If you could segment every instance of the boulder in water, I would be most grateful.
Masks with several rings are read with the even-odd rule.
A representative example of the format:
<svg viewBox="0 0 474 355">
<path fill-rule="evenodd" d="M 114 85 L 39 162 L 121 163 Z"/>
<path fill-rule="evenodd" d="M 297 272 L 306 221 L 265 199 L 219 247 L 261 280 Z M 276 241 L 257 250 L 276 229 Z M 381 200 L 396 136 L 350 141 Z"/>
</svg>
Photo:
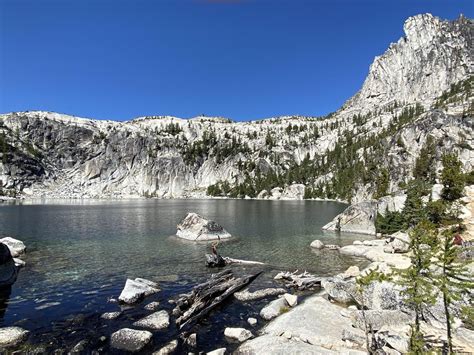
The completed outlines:
<svg viewBox="0 0 474 355">
<path fill-rule="evenodd" d="M 189 240 L 196 241 L 203 241 L 223 239 L 231 238 L 231 234 L 226 231 L 223 227 L 214 221 L 209 220 L 195 213 L 188 213 L 187 215 L 181 222 L 177 227 L 177 237 Z"/>
<path fill-rule="evenodd" d="M 169 325 L 169 316 L 167 312 L 168 311 L 162 310 L 157 312 L 156 312 L 140 320 L 133 323 L 134 326 L 141 327 L 153 330 L 159 330 L 167 328 Z"/>
<path fill-rule="evenodd" d="M 158 284 L 151 281 L 139 278 L 134 279 L 136 280 L 127 279 L 125 286 L 121 293 L 118 300 L 124 303 L 132 304 L 138 301 L 144 297 L 158 292 L 160 291 Z"/>
<path fill-rule="evenodd" d="M 111 336 L 111 347 L 116 349 L 123 350 L 131 352 L 137 352 L 143 349 L 150 341 L 152 337 L 152 333 L 148 331 L 140 330 L 136 330 L 128 328 L 124 328 L 114 332 Z"/>
<path fill-rule="evenodd" d="M 236 340 L 240 342 L 242 342 L 247 340 L 253 337 L 253 333 L 248 330 L 243 328 L 230 328 L 230 327 L 225 329 L 224 333 L 225 337 Z"/>
<path fill-rule="evenodd" d="M 0 243 L 2 243 L 6 245 L 10 250 L 11 254 L 12 257 L 15 258 L 25 253 L 26 249 L 25 245 L 22 241 L 15 239 L 11 237 L 6 237 L 1 239 L 0 238 Z"/>
</svg>

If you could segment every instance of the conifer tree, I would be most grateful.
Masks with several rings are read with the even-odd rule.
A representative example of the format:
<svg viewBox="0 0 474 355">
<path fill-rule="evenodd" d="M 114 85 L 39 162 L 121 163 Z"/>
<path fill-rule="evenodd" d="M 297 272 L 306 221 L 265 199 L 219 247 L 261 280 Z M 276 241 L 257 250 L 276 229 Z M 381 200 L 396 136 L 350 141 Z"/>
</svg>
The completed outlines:
<svg viewBox="0 0 474 355">
<path fill-rule="evenodd" d="M 441 194 L 443 199 L 447 201 L 453 201 L 462 197 L 463 193 L 464 185 L 464 176 L 461 170 L 461 163 L 455 153 L 443 155 L 442 160 L 443 170 L 441 176 L 441 180 L 443 185 L 443 189 Z"/>
<path fill-rule="evenodd" d="M 412 327 L 410 339 L 410 350 L 417 355 L 423 353 L 424 343 L 423 336 L 420 330 L 420 322 L 423 316 L 422 311 L 425 305 L 434 303 L 435 299 L 433 291 L 432 277 L 430 269 L 431 259 L 436 249 L 436 231 L 433 224 L 426 220 L 421 220 L 413 229 L 410 233 L 410 240 L 409 247 L 411 252 L 410 259 L 411 263 L 407 269 L 399 270 L 399 284 L 404 287 L 403 293 L 406 299 L 407 304 L 412 308 L 415 313 L 415 323 Z"/>
<path fill-rule="evenodd" d="M 444 311 L 446 316 L 446 323 L 448 346 L 449 352 L 453 354 L 452 335 L 451 331 L 452 327 L 452 316 L 450 310 L 450 306 L 453 302 L 461 299 L 462 295 L 469 292 L 469 290 L 474 288 L 474 283 L 472 277 L 467 268 L 467 263 L 462 261 L 459 257 L 459 248 L 453 242 L 452 231 L 446 230 L 443 234 L 442 241 L 437 256 L 437 260 L 436 264 L 439 268 L 439 274 L 436 274 L 435 283 L 441 292 L 443 300 Z"/>
</svg>

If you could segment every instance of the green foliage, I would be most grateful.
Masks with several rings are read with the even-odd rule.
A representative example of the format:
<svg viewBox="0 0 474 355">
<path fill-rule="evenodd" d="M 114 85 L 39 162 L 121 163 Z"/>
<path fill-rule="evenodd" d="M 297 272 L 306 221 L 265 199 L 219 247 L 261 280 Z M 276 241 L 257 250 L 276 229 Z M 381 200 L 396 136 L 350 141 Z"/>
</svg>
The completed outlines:
<svg viewBox="0 0 474 355">
<path fill-rule="evenodd" d="M 415 164 L 414 173 L 414 179 L 422 180 L 433 184 L 436 176 L 435 167 L 435 160 L 436 156 L 435 153 L 435 149 L 436 145 L 432 136 L 428 136 L 427 140 L 420 152 L 420 154 L 416 160 Z"/>
<path fill-rule="evenodd" d="M 390 181 L 389 173 L 387 169 L 386 168 L 382 168 L 378 177 L 376 181 L 376 191 L 373 198 L 377 199 L 387 195 Z"/>
<path fill-rule="evenodd" d="M 442 160 L 443 170 L 441 176 L 441 181 L 443 185 L 443 189 L 441 195 L 444 200 L 449 201 L 453 201 L 458 199 L 463 196 L 463 191 L 465 183 L 463 174 L 461 170 L 461 163 L 458 158 L 456 154 L 452 153 L 443 155 Z"/>
<path fill-rule="evenodd" d="M 433 224 L 426 220 L 421 220 L 413 229 L 410 233 L 410 241 L 409 245 L 410 251 L 410 266 L 406 269 L 398 270 L 399 277 L 398 283 L 405 288 L 402 292 L 405 297 L 406 303 L 415 311 L 415 323 L 412 331 L 410 345 L 411 351 L 418 354 L 423 347 L 423 338 L 420 332 L 420 320 L 422 316 L 422 307 L 428 304 L 434 304 L 435 298 L 432 280 L 432 272 L 430 268 L 432 256 L 436 254 L 436 245 L 437 243 L 436 230 Z"/>
<path fill-rule="evenodd" d="M 470 290 L 474 289 L 474 282 L 472 276 L 467 267 L 467 262 L 463 261 L 459 258 L 459 248 L 453 242 L 453 236 L 451 230 L 446 230 L 443 235 L 442 241 L 438 252 L 436 256 L 436 264 L 440 271 L 435 278 L 435 284 L 441 292 L 443 298 L 443 302 L 446 318 L 448 346 L 450 353 L 453 353 L 452 338 L 451 332 L 453 319 L 450 311 L 450 307 L 453 302 L 461 300 L 463 294 L 469 295 Z"/>
<path fill-rule="evenodd" d="M 426 212 L 423 207 L 422 196 L 427 192 L 425 187 L 423 183 L 417 180 L 411 180 L 407 185 L 407 198 L 402 212 L 404 216 L 404 225 L 405 229 L 412 227 L 416 225 L 422 220 L 426 218 Z"/>
<path fill-rule="evenodd" d="M 375 221 L 375 226 L 378 233 L 387 234 L 392 234 L 398 231 L 403 230 L 405 225 L 405 221 L 403 213 L 396 211 L 391 212 L 387 211 L 384 217 L 379 213 Z"/>
<path fill-rule="evenodd" d="M 464 174 L 464 180 L 466 185 L 474 185 L 474 170 L 471 170 L 471 171 Z"/>
<path fill-rule="evenodd" d="M 178 123 L 170 123 L 165 127 L 164 132 L 165 132 L 169 134 L 174 136 L 175 135 L 180 134 L 178 133 L 182 132 L 182 129 Z"/>
<path fill-rule="evenodd" d="M 431 222 L 437 226 L 440 226 L 443 222 L 446 217 L 446 202 L 440 199 L 440 200 L 435 201 L 431 201 L 427 203 L 426 208 L 428 218 Z"/>
</svg>

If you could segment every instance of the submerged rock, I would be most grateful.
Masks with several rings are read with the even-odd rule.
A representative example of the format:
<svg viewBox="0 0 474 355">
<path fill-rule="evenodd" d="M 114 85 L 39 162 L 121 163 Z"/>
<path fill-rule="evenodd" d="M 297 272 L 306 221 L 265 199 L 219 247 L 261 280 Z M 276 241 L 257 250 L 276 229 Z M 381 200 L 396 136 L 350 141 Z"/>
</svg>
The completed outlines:
<svg viewBox="0 0 474 355">
<path fill-rule="evenodd" d="M 160 305 L 160 303 L 156 301 L 154 302 L 152 302 L 144 306 L 144 308 L 145 310 L 154 311 L 158 309 Z"/>
<path fill-rule="evenodd" d="M 153 330 L 159 330 L 167 328 L 169 325 L 169 317 L 168 313 L 164 310 L 162 310 L 154 313 L 140 320 L 133 323 L 134 326 L 147 328 Z"/>
<path fill-rule="evenodd" d="M 231 238 L 231 235 L 220 225 L 214 221 L 208 220 L 201 216 L 195 213 L 188 213 L 187 215 L 181 222 L 177 227 L 177 237 L 189 240 L 195 241 L 199 241 L 214 240 Z"/>
<path fill-rule="evenodd" d="M 259 299 L 272 296 L 280 295 L 286 293 L 286 290 L 282 288 L 264 288 L 266 289 L 261 289 L 253 292 L 249 292 L 247 288 L 243 291 L 234 293 L 234 296 L 237 300 L 242 301 L 250 301 Z"/>
<path fill-rule="evenodd" d="M 149 343 L 152 338 L 152 333 L 148 331 L 140 330 L 136 330 L 128 328 L 124 328 L 114 332 L 111 336 L 111 347 L 116 349 L 128 351 L 133 352 L 137 352 L 141 350 Z"/>
<path fill-rule="evenodd" d="M 242 342 L 253 337 L 253 333 L 248 330 L 243 328 L 230 328 L 230 327 L 225 329 L 224 333 L 225 337 L 236 340 L 240 342 Z"/>
<path fill-rule="evenodd" d="M 278 316 L 282 313 L 288 310 L 288 304 L 285 299 L 286 298 L 281 297 L 271 302 L 260 311 L 260 315 L 263 319 L 268 320 L 270 320 Z"/>
<path fill-rule="evenodd" d="M 15 346 L 21 343 L 26 340 L 30 332 L 21 328 L 13 326 L 14 327 L 8 327 L 0 328 L 0 347 L 6 347 Z"/>
<path fill-rule="evenodd" d="M 101 317 L 102 319 L 109 320 L 113 320 L 117 318 L 121 315 L 121 312 L 117 311 L 118 312 L 107 312 L 102 314 Z"/>
<path fill-rule="evenodd" d="M 139 278 L 134 279 L 136 280 L 127 279 L 125 286 L 119 297 L 119 301 L 128 304 L 132 304 L 138 301 L 144 297 L 158 292 L 160 291 L 159 286 L 157 283 L 147 280 Z"/>
<path fill-rule="evenodd" d="M 172 340 L 167 344 L 157 351 L 153 352 L 153 354 L 151 355 L 167 355 L 171 354 L 176 350 L 178 345 L 178 341 L 176 340 Z"/>
</svg>

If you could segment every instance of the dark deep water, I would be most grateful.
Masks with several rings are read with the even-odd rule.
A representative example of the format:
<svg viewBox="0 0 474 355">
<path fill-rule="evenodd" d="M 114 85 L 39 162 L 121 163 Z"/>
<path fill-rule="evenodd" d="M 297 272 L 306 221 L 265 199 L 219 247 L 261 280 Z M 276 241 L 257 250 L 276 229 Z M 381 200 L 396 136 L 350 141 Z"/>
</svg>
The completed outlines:
<svg viewBox="0 0 474 355">
<path fill-rule="evenodd" d="M 17 325 L 32 332 L 25 348 L 40 348 L 48 352 L 58 348 L 68 351 L 80 340 L 87 339 L 90 344 L 85 348 L 109 352 L 108 341 L 111 333 L 123 327 L 132 327 L 131 323 L 150 313 L 142 308 L 144 304 L 157 300 L 161 303 L 160 309 L 172 310 L 172 306 L 167 301 L 206 279 L 213 270 L 206 269 L 203 262 L 209 244 L 184 241 L 173 237 L 178 222 L 191 210 L 222 224 L 236 239 L 221 244 L 219 250 L 222 255 L 265 262 L 264 273 L 252 284 L 251 288 L 269 287 L 273 285 L 273 276 L 279 271 L 306 270 L 321 276 L 332 275 L 343 271 L 350 265 L 365 263 L 359 259 L 344 257 L 332 250 L 314 251 L 309 246 L 312 240 L 321 238 L 325 243 L 345 245 L 362 236 L 345 234 L 323 233 L 320 228 L 344 209 L 345 205 L 332 202 L 304 201 L 208 200 L 136 200 L 116 201 L 53 200 L 44 202 L 28 202 L 0 205 L 0 235 L 13 237 L 21 240 L 27 245 L 26 264 L 9 295 L 5 294 L 0 305 L 0 326 Z M 220 347 L 235 348 L 237 344 L 230 344 L 222 337 L 225 326 L 242 326 L 251 329 L 245 320 L 250 316 L 255 316 L 268 300 L 243 304 L 234 300 L 221 307 L 194 329 L 198 334 L 198 351 L 209 351 Z M 108 302 L 109 297 L 118 297 L 127 277 L 141 277 L 160 282 L 162 291 L 147 298 L 138 306 L 128 309 L 116 320 L 101 320 L 100 315 L 104 312 L 120 310 L 119 305 Z M 178 338 L 172 317 L 169 330 L 154 333 L 153 343 L 147 350 L 156 350 L 170 340 Z M 263 267 L 234 267 L 236 274 L 255 272 Z"/>
</svg>

